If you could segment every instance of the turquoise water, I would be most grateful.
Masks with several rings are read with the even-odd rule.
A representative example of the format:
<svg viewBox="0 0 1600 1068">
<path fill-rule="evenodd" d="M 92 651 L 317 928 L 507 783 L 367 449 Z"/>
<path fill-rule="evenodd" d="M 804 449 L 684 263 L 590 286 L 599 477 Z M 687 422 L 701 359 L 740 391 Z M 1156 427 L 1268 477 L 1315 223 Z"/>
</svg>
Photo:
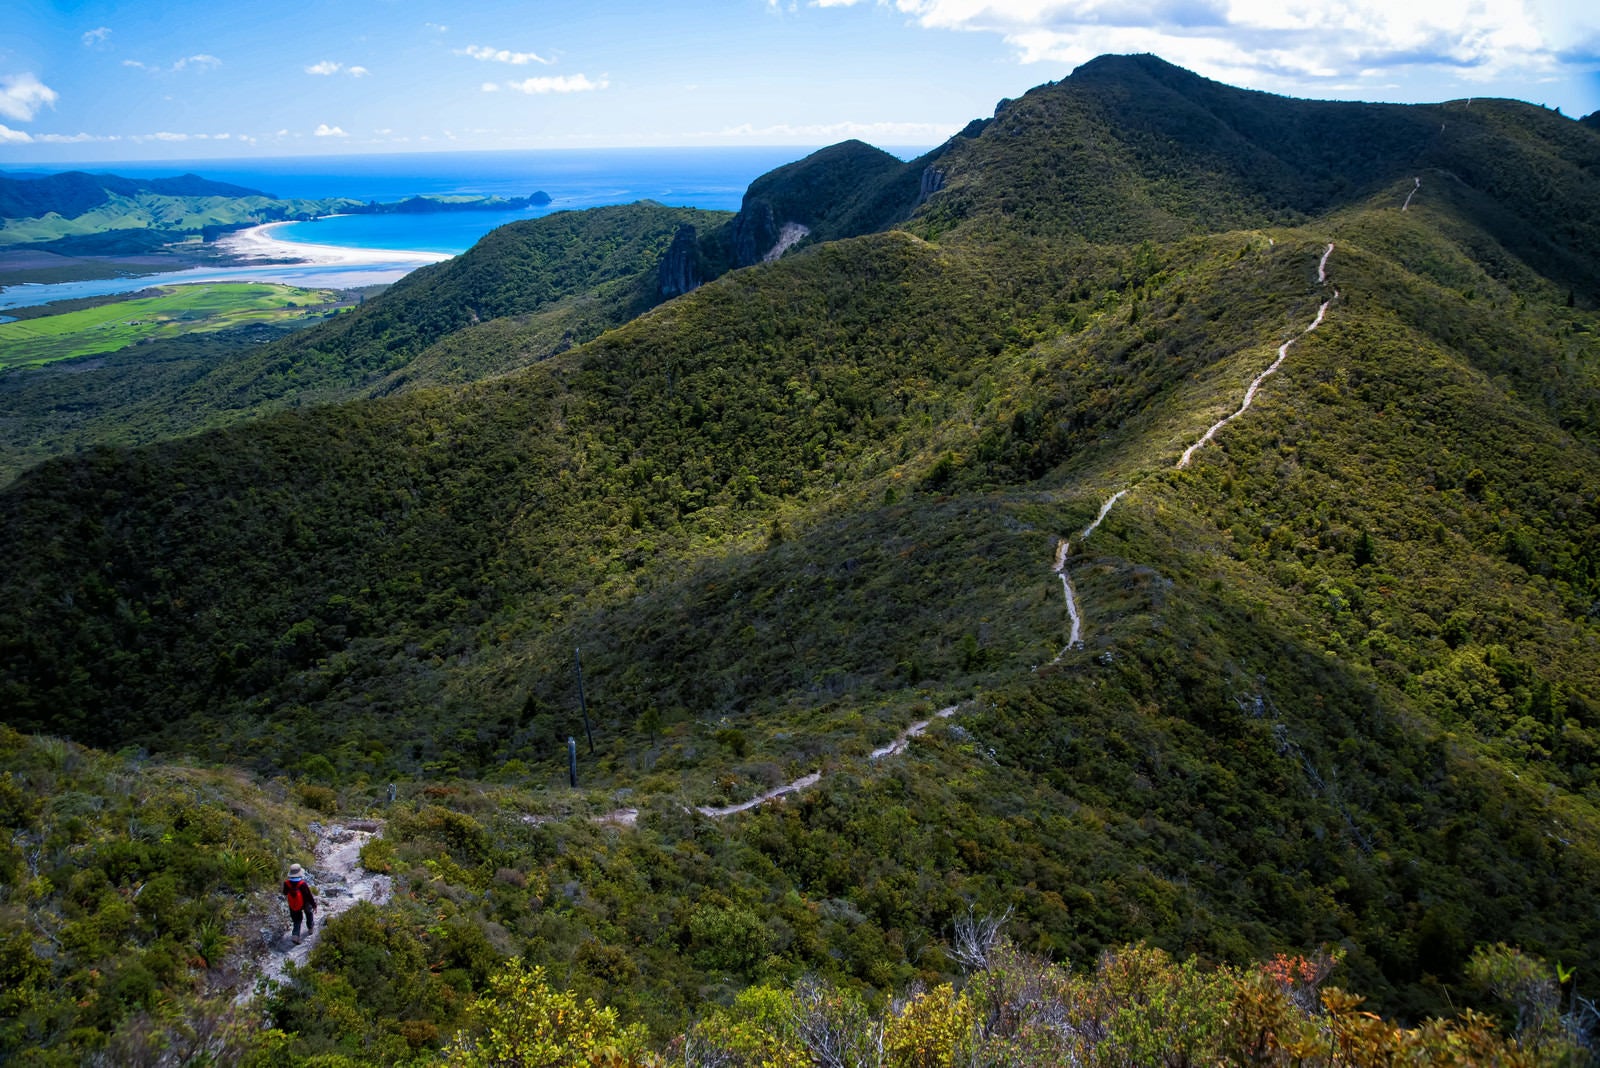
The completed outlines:
<svg viewBox="0 0 1600 1068">
<path fill-rule="evenodd" d="M 464 251 L 490 230 L 508 223 L 549 214 L 548 208 L 513 211 L 481 211 L 416 215 L 348 215 L 328 217 L 312 222 L 291 223 L 275 227 L 271 234 L 279 240 L 354 248 L 442 252 L 454 254 Z"/>
<path fill-rule="evenodd" d="M 210 268 L 198 268 L 155 274 L 52 284 L 23 284 L 0 289 L 0 309 L 31 307 L 63 300 L 131 293 L 156 286 L 219 281 L 259 281 L 301 286 L 349 288 L 393 282 L 420 266 L 414 262 L 378 263 L 359 265 L 289 265 Z"/>
<path fill-rule="evenodd" d="M 549 206 L 521 211 L 349 216 L 283 226 L 273 232 L 280 239 L 355 248 L 460 253 L 495 226 L 554 212 L 650 199 L 670 205 L 736 211 L 750 182 L 774 168 L 803 157 L 811 149 L 767 146 L 754 148 L 553 150 L 231 160 L 112 163 L 94 166 L 94 171 L 134 177 L 169 176 L 189 172 L 290 198 L 348 197 L 389 202 L 413 196 L 461 194 L 523 196 L 542 190 L 553 198 Z M 31 306 L 56 300 L 131 292 L 157 284 L 227 280 L 260 280 L 302 285 L 356 286 L 395 281 L 418 265 L 396 262 L 344 267 L 291 266 L 212 268 L 95 281 L 8 287 L 0 291 L 0 309 Z M 8 170 L 48 173 L 84 166 L 39 164 Z M 911 158 L 921 149 L 892 149 L 903 158 Z"/>
</svg>

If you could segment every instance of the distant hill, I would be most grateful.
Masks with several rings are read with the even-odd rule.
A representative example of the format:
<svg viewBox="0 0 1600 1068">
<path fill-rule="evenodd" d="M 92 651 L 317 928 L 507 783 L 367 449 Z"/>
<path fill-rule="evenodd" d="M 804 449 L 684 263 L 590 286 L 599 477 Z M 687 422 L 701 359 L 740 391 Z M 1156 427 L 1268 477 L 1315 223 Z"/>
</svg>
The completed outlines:
<svg viewBox="0 0 1600 1068">
<path fill-rule="evenodd" d="M 642 205 L 551 217 L 497 231 L 455 262 L 420 271 L 347 318 L 267 346 L 177 395 L 231 425 L 134 448 L 94 447 L 29 468 L 0 493 L 0 541 L 23 566 L 0 571 L 0 716 L 20 731 L 239 767 L 308 805 L 386 815 L 386 845 L 367 854 L 397 880 L 394 900 L 329 925 L 330 946 L 268 1009 L 294 1056 L 389 1062 L 438 1048 L 498 963 L 515 955 L 667 1037 L 739 994 L 813 975 L 872 997 L 952 977 L 957 925 L 1000 914 L 1029 951 L 1081 962 L 1132 941 L 1207 962 L 1329 952 L 1376 1009 L 1413 1021 L 1495 1002 L 1470 976 L 1473 949 L 1507 941 L 1549 961 L 1600 959 L 1600 133 L 1510 100 L 1407 106 L 1299 101 L 1220 86 L 1151 57 L 1105 57 L 1016 99 L 911 165 L 849 143 L 765 175 L 735 217 Z M 79 1049 L 89 1035 L 139 1027 L 137 991 L 179 981 L 147 947 L 148 981 L 81 947 L 154 939 L 129 921 L 117 936 L 81 937 L 80 903 L 116 895 L 75 867 L 104 854 L 107 884 L 150 877 L 166 836 L 119 815 L 128 837 L 56 846 L 48 915 L 4 914 L 12 971 L 38 990 L 71 977 L 76 995 L 2 1051 Z M 65 747 L 5 739 L 28 777 L 6 804 L 38 826 L 28 793 L 64 781 Z M 791 785 L 783 800 L 726 816 L 707 813 Z M 47 811 L 66 814 L 99 811 L 68 790 Z M 395 975 L 451 987 L 404 993 Z"/>
<path fill-rule="evenodd" d="M 110 201 L 113 196 L 134 197 L 142 193 L 181 198 L 208 197 L 253 197 L 273 199 L 272 194 L 237 185 L 209 180 L 191 173 L 171 178 L 133 179 L 114 175 L 66 172 L 35 177 L 0 175 L 0 219 L 27 219 L 53 213 L 68 219 L 74 219 Z"/>
<path fill-rule="evenodd" d="M 275 221 L 315 218 L 362 202 L 342 199 L 279 199 L 260 191 L 190 175 L 157 179 L 130 179 L 117 176 L 71 172 L 36 178 L 0 177 L 0 250 L 43 250 L 69 256 L 111 256 L 139 254 L 188 237 L 214 234 L 242 226 Z"/>
<path fill-rule="evenodd" d="M 915 205 L 921 168 L 859 141 L 845 141 L 770 172 L 751 183 L 736 217 L 709 240 L 707 254 L 723 268 L 749 266 L 770 256 L 783 238 L 785 227 L 794 228 L 790 248 L 803 239 L 815 242 L 876 232 L 906 219 Z"/>
</svg>

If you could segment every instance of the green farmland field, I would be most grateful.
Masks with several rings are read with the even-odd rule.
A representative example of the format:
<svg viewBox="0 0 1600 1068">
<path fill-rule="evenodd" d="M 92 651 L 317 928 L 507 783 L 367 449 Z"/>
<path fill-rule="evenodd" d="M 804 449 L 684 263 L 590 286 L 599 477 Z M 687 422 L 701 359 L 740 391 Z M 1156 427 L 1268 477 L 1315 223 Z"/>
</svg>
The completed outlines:
<svg viewBox="0 0 1600 1068">
<path fill-rule="evenodd" d="M 325 315 L 339 304 L 337 291 L 258 283 L 204 283 L 163 287 L 159 295 L 127 300 L 59 314 L 0 324 L 0 370 L 113 351 L 149 338 L 167 338 L 188 333 L 219 330 L 260 322 L 282 322 Z"/>
</svg>

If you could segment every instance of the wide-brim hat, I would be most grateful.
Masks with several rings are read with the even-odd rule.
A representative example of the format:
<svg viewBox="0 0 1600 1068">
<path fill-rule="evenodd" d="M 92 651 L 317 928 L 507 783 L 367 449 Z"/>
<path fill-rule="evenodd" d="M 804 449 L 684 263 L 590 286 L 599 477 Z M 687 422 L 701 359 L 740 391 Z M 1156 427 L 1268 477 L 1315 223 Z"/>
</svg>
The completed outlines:
<svg viewBox="0 0 1600 1068">
<path fill-rule="evenodd" d="M 288 872 L 289 877 L 294 878 L 303 877 L 304 873 L 302 866 L 297 863 L 290 865 Z"/>
</svg>

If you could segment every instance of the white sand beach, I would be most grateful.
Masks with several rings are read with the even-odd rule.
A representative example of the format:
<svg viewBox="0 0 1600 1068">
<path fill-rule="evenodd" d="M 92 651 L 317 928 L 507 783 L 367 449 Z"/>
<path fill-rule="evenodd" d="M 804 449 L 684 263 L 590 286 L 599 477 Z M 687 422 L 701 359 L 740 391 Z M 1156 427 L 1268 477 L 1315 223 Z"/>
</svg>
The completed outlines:
<svg viewBox="0 0 1600 1068">
<path fill-rule="evenodd" d="M 287 241 L 275 236 L 274 231 L 289 224 L 281 222 L 261 225 L 235 232 L 218 239 L 218 247 L 242 259 L 258 261 L 292 261 L 322 266 L 348 266 L 434 263 L 452 258 L 450 253 L 437 252 L 346 247 Z"/>
</svg>

